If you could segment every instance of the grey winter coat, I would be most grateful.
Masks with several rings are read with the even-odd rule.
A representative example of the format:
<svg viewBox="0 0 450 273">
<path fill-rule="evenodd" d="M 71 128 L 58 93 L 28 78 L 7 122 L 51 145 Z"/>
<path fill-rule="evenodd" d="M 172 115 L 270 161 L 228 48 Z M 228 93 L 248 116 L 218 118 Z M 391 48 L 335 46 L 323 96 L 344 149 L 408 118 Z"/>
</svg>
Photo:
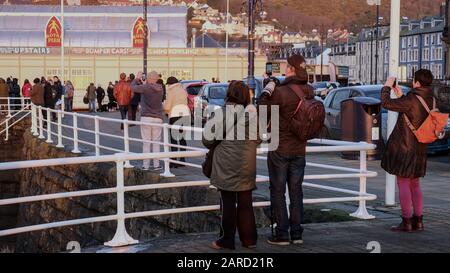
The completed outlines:
<svg viewBox="0 0 450 273">
<path fill-rule="evenodd" d="M 241 113 L 237 115 L 238 123 L 234 118 L 234 127 L 226 129 L 227 126 L 219 127 L 215 134 L 215 138 L 211 140 L 203 136 L 203 143 L 209 150 L 220 138 L 220 132 L 227 136 L 215 149 L 213 158 L 213 162 L 211 178 L 211 184 L 221 190 L 235 192 L 247 191 L 256 189 L 256 153 L 257 147 L 261 142 L 257 132 L 258 124 L 256 110 L 254 107 L 254 115 L 250 115 L 246 117 Z M 245 138 L 243 137 L 238 140 L 236 127 L 244 128 L 245 125 Z M 224 124 L 226 124 L 227 115 L 230 119 L 230 112 L 222 108 Z M 256 136 L 251 138 L 249 132 L 248 128 L 252 128 L 256 132 Z M 231 137 L 235 140 L 226 140 Z"/>
</svg>

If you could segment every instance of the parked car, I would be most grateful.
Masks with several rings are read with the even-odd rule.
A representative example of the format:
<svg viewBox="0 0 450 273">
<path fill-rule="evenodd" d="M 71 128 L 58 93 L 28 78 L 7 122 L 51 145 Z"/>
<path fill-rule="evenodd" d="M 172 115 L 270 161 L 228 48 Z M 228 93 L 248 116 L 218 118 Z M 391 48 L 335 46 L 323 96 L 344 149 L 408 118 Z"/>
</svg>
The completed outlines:
<svg viewBox="0 0 450 273">
<path fill-rule="evenodd" d="M 187 87 L 184 87 L 188 94 L 188 106 L 191 112 L 191 116 L 193 117 L 194 111 L 194 104 L 195 99 L 198 95 L 200 91 L 204 85 L 208 84 L 208 82 L 194 82 L 190 83 L 186 83 L 185 86 Z"/>
<path fill-rule="evenodd" d="M 324 126 L 321 137 L 340 140 L 342 135 L 341 128 L 341 104 L 344 100 L 355 97 L 368 97 L 375 98 L 379 100 L 381 99 L 381 93 L 382 85 L 366 85 L 364 86 L 355 86 L 336 89 L 331 91 L 325 100 L 324 104 L 326 111 L 326 118 Z M 444 139 L 442 140 L 438 140 L 433 143 L 428 145 L 428 151 L 430 154 L 447 152 L 449 148 L 449 139 Z M 384 141 L 387 141 L 387 110 L 382 107 L 382 134 Z M 411 90 L 407 87 L 401 86 L 402 90 L 407 93 Z M 450 120 L 446 129 L 450 133 Z"/>
<path fill-rule="evenodd" d="M 320 97 L 323 99 L 325 99 L 328 94 L 331 90 L 336 89 L 340 87 L 340 83 L 336 82 L 316 82 L 311 85 L 313 86 L 315 95 Z"/>
<path fill-rule="evenodd" d="M 190 84 L 199 83 L 206 82 L 208 81 L 200 80 L 183 80 L 179 82 L 181 83 L 183 88 L 186 89 Z"/>
<path fill-rule="evenodd" d="M 212 112 L 216 109 L 225 105 L 225 100 L 228 89 L 229 83 L 208 83 L 210 84 L 203 85 L 194 101 L 194 107 L 197 109 L 202 109 L 202 111 L 194 111 L 195 118 L 202 119 L 203 122 L 206 122 Z M 201 112 L 207 112 L 204 114 Z M 197 115 L 202 115 L 201 117 Z"/>
</svg>

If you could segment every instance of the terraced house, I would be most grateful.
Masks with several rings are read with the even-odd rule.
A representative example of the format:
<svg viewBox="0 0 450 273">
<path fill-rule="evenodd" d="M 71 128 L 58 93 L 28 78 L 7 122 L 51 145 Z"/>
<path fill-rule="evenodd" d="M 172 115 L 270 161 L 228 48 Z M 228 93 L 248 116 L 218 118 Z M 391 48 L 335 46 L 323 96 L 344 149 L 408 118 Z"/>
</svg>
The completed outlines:
<svg viewBox="0 0 450 273">
<path fill-rule="evenodd" d="M 401 21 L 400 48 L 399 57 L 400 75 L 401 81 L 407 81 L 412 80 L 414 72 L 421 68 L 427 69 L 431 70 L 436 79 L 441 80 L 445 78 L 445 53 L 442 38 L 444 27 L 444 16 L 438 16 L 436 17 L 426 17 L 419 20 L 410 20 L 404 19 Z M 380 83 L 385 81 L 389 75 L 389 51 L 390 47 L 389 43 L 390 35 L 388 26 L 381 26 L 379 30 L 379 38 L 378 45 L 376 43 L 376 33 L 375 28 L 364 28 L 358 36 L 356 44 L 356 63 L 353 68 L 357 72 L 359 80 L 367 83 L 375 82 L 375 78 Z M 376 45 L 378 48 L 378 67 L 376 67 Z M 353 53 L 350 52 L 350 59 Z"/>
</svg>

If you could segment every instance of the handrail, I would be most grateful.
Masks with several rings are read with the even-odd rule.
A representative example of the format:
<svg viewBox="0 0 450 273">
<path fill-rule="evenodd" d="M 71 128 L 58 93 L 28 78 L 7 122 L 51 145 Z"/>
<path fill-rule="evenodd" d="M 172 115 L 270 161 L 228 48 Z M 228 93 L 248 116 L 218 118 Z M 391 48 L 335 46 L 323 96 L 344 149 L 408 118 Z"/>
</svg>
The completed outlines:
<svg viewBox="0 0 450 273">
<path fill-rule="evenodd" d="M 11 198 L 0 200 L 0 206 L 75 197 L 105 194 L 117 194 L 117 214 L 105 216 L 78 219 L 0 230 L 0 236 L 4 236 L 21 233 L 58 227 L 108 221 L 117 221 L 116 233 L 111 241 L 104 243 L 109 246 L 120 246 L 132 244 L 139 242 L 129 236 L 126 230 L 124 219 L 165 215 L 180 213 L 218 210 L 218 205 L 164 209 L 148 211 L 125 213 L 125 192 L 140 191 L 144 190 L 210 186 L 210 180 L 161 183 L 130 186 L 124 186 L 124 168 L 131 167 L 129 161 L 138 160 L 160 159 L 164 161 L 164 172 L 162 176 L 171 177 L 175 176 L 170 172 L 170 163 L 174 162 L 197 168 L 202 168 L 199 164 L 178 161 L 171 158 L 186 158 L 203 157 L 206 153 L 207 149 L 196 147 L 182 147 L 191 151 L 177 152 L 169 152 L 170 147 L 180 147 L 180 145 L 171 145 L 169 139 L 169 129 L 174 129 L 202 133 L 202 128 L 164 124 L 158 124 L 135 121 L 120 120 L 45 108 L 31 104 L 31 133 L 40 139 L 45 140 L 50 144 L 55 143 L 52 138 L 57 137 L 57 147 L 63 147 L 63 139 L 72 141 L 74 145 L 72 152 L 79 153 L 79 143 L 94 146 L 96 156 L 86 156 L 10 162 L 0 163 L 0 170 L 15 170 L 29 168 L 52 167 L 79 164 L 90 164 L 114 162 L 116 166 L 116 187 L 67 192 L 54 193 L 42 195 Z M 305 199 L 304 203 L 309 204 L 336 202 L 359 202 L 358 210 L 350 215 L 362 219 L 373 219 L 374 217 L 367 212 L 366 201 L 375 200 L 377 196 L 366 192 L 367 178 L 375 177 L 378 173 L 367 170 L 367 151 L 374 149 L 375 145 L 362 142 L 358 143 L 341 141 L 315 139 L 308 143 L 332 146 L 307 146 L 306 153 L 320 153 L 342 151 L 360 151 L 360 165 L 359 169 L 307 162 L 307 166 L 345 172 L 345 173 L 305 175 L 305 180 L 342 179 L 359 178 L 359 191 L 350 190 L 305 182 L 304 186 L 352 195 L 349 197 L 340 197 Z M 124 125 L 124 136 L 113 136 L 123 141 L 124 145 L 123 150 L 102 145 L 98 136 L 106 134 L 100 131 L 99 121 L 108 121 Z M 163 138 L 161 142 L 144 140 L 130 137 L 128 129 L 130 124 L 157 126 L 163 128 Z M 158 143 L 164 147 L 164 151 L 157 153 L 129 153 L 129 141 L 149 142 Z M 86 118 L 94 121 L 95 129 L 91 130 L 78 127 L 78 118 Z M 93 143 L 78 138 L 78 131 L 95 134 Z M 258 175 L 256 180 L 257 184 L 269 181 L 269 177 Z M 113 155 L 100 155 L 102 149 L 121 152 Z M 270 202 L 254 202 L 254 207 L 262 207 L 270 205 Z M 73 137 L 63 134 L 62 128 L 73 130 Z M 71 119 L 74 123 L 70 126 L 63 123 L 62 115 L 66 116 L 65 120 Z M 58 121 L 52 123 L 50 119 L 51 113 L 57 113 Z M 264 154 L 268 152 L 268 148 L 258 148 L 258 154 Z M 257 160 L 268 160 L 263 156 L 258 156 Z M 47 116 L 43 117 L 42 110 L 47 110 Z M 47 129 L 42 128 L 45 120 L 47 124 Z M 57 130 L 53 130 L 56 124 Z"/>
</svg>

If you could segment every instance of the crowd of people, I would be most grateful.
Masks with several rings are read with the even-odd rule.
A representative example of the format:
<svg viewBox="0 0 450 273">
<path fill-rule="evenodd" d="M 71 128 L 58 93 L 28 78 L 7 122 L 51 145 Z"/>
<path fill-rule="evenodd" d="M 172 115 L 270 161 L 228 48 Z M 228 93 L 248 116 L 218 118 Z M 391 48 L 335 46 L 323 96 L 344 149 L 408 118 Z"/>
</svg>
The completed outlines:
<svg viewBox="0 0 450 273">
<path fill-rule="evenodd" d="M 271 108 L 275 106 L 279 109 L 279 146 L 274 150 L 269 152 L 267 160 L 270 182 L 271 218 L 276 227 L 267 243 L 280 246 L 303 243 L 303 231 L 302 222 L 304 215 L 302 186 L 305 173 L 306 159 L 306 139 L 301 138 L 291 130 L 293 118 L 302 106 L 301 100 L 314 99 L 313 89 L 308 83 L 305 58 L 295 55 L 288 58 L 285 74 L 287 78 L 281 83 L 268 80 L 257 105 L 252 105 L 249 87 L 243 81 L 231 81 L 226 96 L 226 105 L 222 108 L 225 124 L 230 119 L 234 121 L 234 127 L 216 130 L 214 139 L 203 139 L 203 144 L 212 152 L 212 164 L 210 176 L 211 184 L 217 188 L 221 195 L 221 211 L 220 238 L 210 244 L 213 249 L 235 249 L 235 235 L 237 230 L 243 247 L 250 248 L 256 247 L 258 237 L 252 203 L 252 193 L 256 188 L 256 151 L 261 139 L 251 139 L 247 129 L 244 139 L 237 139 L 235 127 L 242 125 L 246 128 L 259 122 L 247 116 L 240 117 L 226 111 L 226 106 L 241 106 L 258 114 L 260 106 Z M 423 218 L 423 200 L 419 177 L 425 177 L 427 157 L 426 145 L 418 141 L 411 126 L 418 128 L 425 120 L 429 114 L 423 105 L 427 104 L 431 109 L 434 102 L 433 94 L 430 87 L 434 77 L 430 71 L 421 69 L 415 72 L 414 89 L 405 96 L 394 83 L 396 79 L 389 79 L 381 93 L 383 107 L 389 110 L 399 112 L 400 116 L 393 132 L 388 141 L 381 164 L 386 171 L 397 176 L 402 212 L 402 224 L 391 229 L 395 231 L 424 231 Z M 169 77 L 165 84 L 157 72 L 153 71 L 144 76 L 141 71 L 137 75 L 121 73 L 115 84 L 109 83 L 106 93 L 100 85 L 96 86 L 92 83 L 86 88 L 85 100 L 88 104 L 91 112 L 96 112 L 96 102 L 101 110 L 106 94 L 110 100 L 106 110 L 119 109 L 122 120 L 136 121 L 136 113 L 140 107 L 140 120 L 144 123 L 140 127 L 144 153 L 159 152 L 164 118 L 166 114 L 170 124 L 176 124 L 179 120 L 190 116 L 186 91 L 176 77 Z M 50 79 L 36 78 L 33 85 L 26 79 L 22 88 L 22 95 L 30 98 L 33 103 L 54 109 L 61 104 L 61 95 L 65 94 L 67 111 L 72 109 L 74 87 L 69 81 L 63 86 L 57 76 Z M 0 97 L 19 97 L 20 91 L 17 78 L 5 80 L 0 78 Z M 186 144 L 182 131 L 175 135 L 171 133 L 172 151 L 180 151 Z M 156 171 L 161 169 L 159 160 L 154 159 L 152 169 Z M 143 170 L 150 170 L 150 160 L 144 160 Z M 286 205 L 286 185 L 289 190 L 290 206 Z M 391 89 L 396 91 L 398 98 L 393 100 L 390 96 Z M 171 167 L 179 167 L 183 165 L 171 164 Z M 239 120 L 243 120 L 243 124 L 238 125 Z"/>
</svg>

